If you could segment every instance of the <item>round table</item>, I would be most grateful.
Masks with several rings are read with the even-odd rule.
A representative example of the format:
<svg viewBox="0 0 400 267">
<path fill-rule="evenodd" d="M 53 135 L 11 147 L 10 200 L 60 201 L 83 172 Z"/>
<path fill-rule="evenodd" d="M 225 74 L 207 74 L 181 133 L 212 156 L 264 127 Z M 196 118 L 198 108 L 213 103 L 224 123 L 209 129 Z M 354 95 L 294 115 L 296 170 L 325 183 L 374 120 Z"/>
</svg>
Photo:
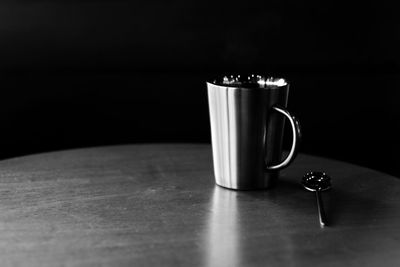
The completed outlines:
<svg viewBox="0 0 400 267">
<path fill-rule="evenodd" d="M 0 261 L 2 265 L 25 266 L 249 266 L 379 266 L 400 266 L 400 179 L 373 170 L 319 157 L 300 154 L 293 164 L 283 171 L 277 187 L 268 190 L 250 191 L 234 191 L 215 186 L 212 165 L 212 154 L 210 145 L 186 144 L 153 144 L 113 146 L 71 150 L 39 154 L 0 161 Z M 302 189 L 299 182 L 303 174 L 310 170 L 324 170 L 332 176 L 333 190 L 323 193 L 325 207 L 330 226 L 323 229 L 319 227 L 315 195 Z"/>
</svg>

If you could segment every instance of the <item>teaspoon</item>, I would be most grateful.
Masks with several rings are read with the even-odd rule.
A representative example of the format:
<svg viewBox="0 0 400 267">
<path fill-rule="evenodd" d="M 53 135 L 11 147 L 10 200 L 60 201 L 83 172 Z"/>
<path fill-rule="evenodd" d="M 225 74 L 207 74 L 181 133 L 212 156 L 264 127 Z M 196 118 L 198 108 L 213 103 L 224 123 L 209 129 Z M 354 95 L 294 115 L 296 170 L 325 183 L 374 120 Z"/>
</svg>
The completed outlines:
<svg viewBox="0 0 400 267">
<path fill-rule="evenodd" d="M 303 186 L 306 190 L 316 192 L 317 203 L 318 209 L 320 226 L 323 227 L 327 225 L 327 221 L 322 200 L 321 193 L 323 191 L 325 191 L 331 188 L 331 178 L 324 172 L 307 172 L 303 177 L 301 182 Z"/>
</svg>

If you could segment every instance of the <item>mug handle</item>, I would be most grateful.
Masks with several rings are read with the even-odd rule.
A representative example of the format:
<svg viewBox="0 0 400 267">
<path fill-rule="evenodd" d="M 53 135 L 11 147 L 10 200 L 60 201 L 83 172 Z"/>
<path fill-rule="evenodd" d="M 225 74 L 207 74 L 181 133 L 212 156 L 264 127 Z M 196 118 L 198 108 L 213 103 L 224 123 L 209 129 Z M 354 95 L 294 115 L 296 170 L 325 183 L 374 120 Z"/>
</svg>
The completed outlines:
<svg viewBox="0 0 400 267">
<path fill-rule="evenodd" d="M 274 106 L 271 108 L 285 116 L 289 121 L 291 125 L 292 133 L 292 145 L 289 153 L 285 159 L 280 163 L 272 166 L 266 166 L 266 170 L 269 171 L 274 170 L 278 170 L 282 169 L 286 167 L 293 161 L 297 154 L 297 152 L 301 137 L 301 130 L 300 125 L 298 120 L 293 116 L 285 109 L 277 106 Z"/>
</svg>

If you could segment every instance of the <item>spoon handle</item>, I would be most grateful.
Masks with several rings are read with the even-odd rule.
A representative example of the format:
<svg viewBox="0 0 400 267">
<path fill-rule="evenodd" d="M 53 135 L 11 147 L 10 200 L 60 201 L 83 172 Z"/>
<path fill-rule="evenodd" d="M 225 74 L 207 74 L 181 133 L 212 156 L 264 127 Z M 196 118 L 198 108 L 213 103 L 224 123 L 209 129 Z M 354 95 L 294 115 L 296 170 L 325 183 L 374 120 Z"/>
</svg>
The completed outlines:
<svg viewBox="0 0 400 267">
<path fill-rule="evenodd" d="M 317 203 L 319 216 L 319 220 L 321 228 L 322 228 L 327 225 L 327 221 L 324 208 L 320 190 L 316 190 L 315 192 L 316 192 Z"/>
</svg>

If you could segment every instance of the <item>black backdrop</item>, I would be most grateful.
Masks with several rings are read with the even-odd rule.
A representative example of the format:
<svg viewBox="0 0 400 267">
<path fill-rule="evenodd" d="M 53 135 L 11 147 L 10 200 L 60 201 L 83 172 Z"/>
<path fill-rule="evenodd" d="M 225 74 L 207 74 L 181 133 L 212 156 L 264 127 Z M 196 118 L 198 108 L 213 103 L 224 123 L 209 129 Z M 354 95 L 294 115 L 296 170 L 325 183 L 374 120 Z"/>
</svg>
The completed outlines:
<svg viewBox="0 0 400 267">
<path fill-rule="evenodd" d="M 205 80 L 216 74 L 232 72 L 253 72 L 287 77 L 291 82 L 289 108 L 302 122 L 304 138 L 301 151 L 349 161 L 396 174 L 400 174 L 396 156 L 399 145 L 398 139 L 399 105 L 400 22 L 394 7 L 382 1 L 370 2 L 352 6 L 334 1 L 266 1 L 226 2 L 172 0 L 132 1 L 31 1 L 20 0 L 0 2 L 0 66 L 1 106 L 0 157 L 4 158 L 46 151 L 87 146 L 150 142 L 210 142 L 210 134 Z"/>
</svg>

